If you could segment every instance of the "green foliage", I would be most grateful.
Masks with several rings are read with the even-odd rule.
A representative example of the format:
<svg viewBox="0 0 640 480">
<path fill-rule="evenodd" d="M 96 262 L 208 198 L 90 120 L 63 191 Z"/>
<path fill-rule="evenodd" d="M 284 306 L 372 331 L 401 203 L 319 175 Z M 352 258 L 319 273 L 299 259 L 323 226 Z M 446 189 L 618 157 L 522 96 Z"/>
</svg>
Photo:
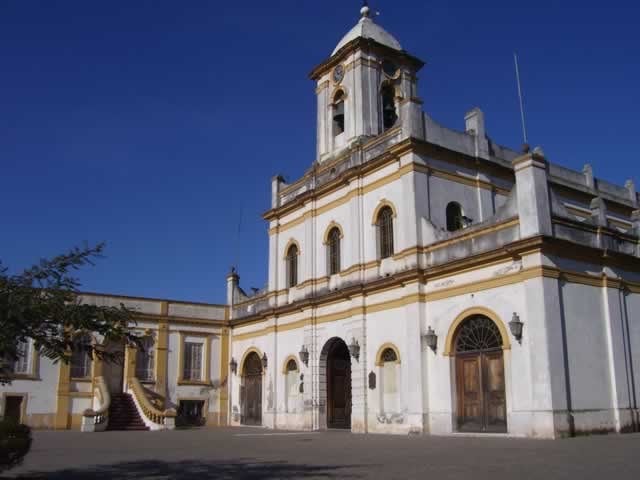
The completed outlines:
<svg viewBox="0 0 640 480">
<path fill-rule="evenodd" d="M 29 427 L 18 423 L 12 420 L 0 420 L 0 472 L 13 468 L 21 464 L 25 456 L 29 451 L 32 442 L 31 431 Z"/>
<path fill-rule="evenodd" d="M 140 346 L 140 339 L 130 330 L 133 322 L 132 312 L 122 304 L 118 307 L 89 305 L 81 303 L 79 288 L 81 283 L 70 273 L 88 265 L 94 265 L 93 259 L 102 257 L 104 243 L 93 247 L 75 248 L 68 252 L 50 259 L 46 259 L 16 275 L 9 275 L 7 268 L 0 263 L 0 359 L 4 360 L 0 366 L 0 384 L 9 383 L 11 379 L 10 365 L 18 359 L 18 343 L 33 339 L 35 347 L 39 353 L 55 361 L 69 361 L 75 338 L 82 332 L 88 332 L 102 339 L 119 340 Z M 122 362 L 122 353 L 108 351 L 97 345 L 82 345 L 86 353 L 107 362 Z"/>
</svg>

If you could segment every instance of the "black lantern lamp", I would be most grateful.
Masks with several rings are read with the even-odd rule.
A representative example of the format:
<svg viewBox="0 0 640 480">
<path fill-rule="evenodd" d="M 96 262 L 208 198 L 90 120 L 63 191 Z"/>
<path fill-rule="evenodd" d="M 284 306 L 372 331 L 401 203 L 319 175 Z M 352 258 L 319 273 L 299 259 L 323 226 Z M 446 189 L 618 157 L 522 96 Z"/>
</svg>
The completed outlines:
<svg viewBox="0 0 640 480">
<path fill-rule="evenodd" d="M 268 365 L 268 359 L 266 353 L 263 353 L 262 360 L 261 358 L 263 369 L 266 369 Z"/>
<path fill-rule="evenodd" d="M 352 340 L 348 347 L 349 352 L 351 356 L 357 360 L 359 359 L 360 347 L 359 343 L 356 339 L 352 337 Z"/>
<path fill-rule="evenodd" d="M 437 336 L 431 326 L 429 326 L 427 332 L 424 337 L 427 347 L 429 348 L 434 352 L 436 351 L 437 345 Z"/>
<path fill-rule="evenodd" d="M 509 323 L 510 330 L 512 334 L 517 341 L 521 343 L 523 327 L 523 323 L 517 313 L 514 312 L 511 320 Z"/>
<path fill-rule="evenodd" d="M 238 365 L 236 360 L 232 356 L 232 358 L 229 364 L 231 372 L 234 374 L 236 374 Z"/>
<path fill-rule="evenodd" d="M 309 352 L 306 346 L 303 344 L 301 349 L 299 353 L 299 356 L 302 362 L 305 366 L 308 366 L 309 356 Z"/>
</svg>

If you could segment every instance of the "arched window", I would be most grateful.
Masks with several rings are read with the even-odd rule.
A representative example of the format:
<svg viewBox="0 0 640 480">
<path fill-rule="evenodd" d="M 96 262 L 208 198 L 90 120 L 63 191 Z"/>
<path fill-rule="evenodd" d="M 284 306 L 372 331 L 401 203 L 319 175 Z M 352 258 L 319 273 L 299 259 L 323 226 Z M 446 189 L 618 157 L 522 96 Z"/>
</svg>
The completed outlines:
<svg viewBox="0 0 640 480">
<path fill-rule="evenodd" d="M 384 259 L 390 257 L 394 254 L 393 227 L 393 211 L 390 206 L 385 206 L 378 212 L 377 223 L 379 240 L 380 258 Z"/>
<path fill-rule="evenodd" d="M 72 350 L 71 363 L 71 378 L 84 379 L 91 376 L 92 362 L 92 346 L 91 348 L 92 339 L 89 334 L 81 334 L 75 338 Z"/>
<path fill-rule="evenodd" d="M 154 342 L 152 336 L 147 336 L 142 341 L 141 348 L 138 348 L 136 355 L 136 376 L 139 380 L 148 382 L 154 380 Z"/>
<path fill-rule="evenodd" d="M 446 208 L 446 215 L 447 231 L 455 231 L 463 228 L 463 215 L 462 208 L 460 204 L 456 202 L 450 202 Z"/>
<path fill-rule="evenodd" d="M 336 93 L 333 102 L 333 131 L 335 137 L 341 134 L 345 131 L 345 111 L 344 92 L 341 90 Z"/>
<path fill-rule="evenodd" d="M 341 247 L 340 249 L 341 234 L 340 229 L 337 227 L 332 228 L 327 237 L 328 241 L 328 265 L 329 275 L 333 275 L 339 273 L 341 269 Z"/>
<path fill-rule="evenodd" d="M 395 125 L 398 118 L 395 102 L 395 91 L 392 85 L 384 85 L 381 91 L 382 103 L 383 125 L 384 130 L 387 130 L 391 128 Z"/>
<path fill-rule="evenodd" d="M 466 320 L 459 329 L 456 336 L 455 349 L 455 353 L 500 350 L 503 344 L 500 332 L 497 326 L 492 320 L 485 316 L 481 315 L 476 315 Z"/>
<path fill-rule="evenodd" d="M 299 370 L 297 363 L 294 359 L 290 359 L 287 363 L 285 368 L 286 398 L 286 408 L 287 412 L 292 413 L 296 411 L 297 404 L 299 396 L 298 381 Z"/>
<path fill-rule="evenodd" d="M 386 348 L 380 356 L 381 373 L 381 412 L 388 414 L 397 413 L 401 410 L 400 405 L 400 390 L 399 386 L 400 376 L 400 367 L 396 351 L 392 348 Z"/>
<path fill-rule="evenodd" d="M 287 284 L 289 288 L 296 286 L 298 283 L 298 257 L 299 253 L 297 245 L 293 244 L 288 248 L 286 257 L 287 271 Z"/>
</svg>

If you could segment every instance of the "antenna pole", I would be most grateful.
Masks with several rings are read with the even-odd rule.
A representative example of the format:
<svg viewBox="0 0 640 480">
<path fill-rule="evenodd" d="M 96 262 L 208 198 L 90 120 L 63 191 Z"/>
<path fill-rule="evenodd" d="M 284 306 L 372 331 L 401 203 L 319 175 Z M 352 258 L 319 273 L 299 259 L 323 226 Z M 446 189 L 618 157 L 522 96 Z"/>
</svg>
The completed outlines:
<svg viewBox="0 0 640 480">
<path fill-rule="evenodd" d="M 520 110 L 524 142 L 525 146 L 528 143 L 527 138 L 524 109 L 523 104 L 523 100 L 521 86 L 519 71 L 517 54 L 514 51 L 514 58 L 515 68 L 517 83 L 517 87 L 519 99 Z"/>
</svg>

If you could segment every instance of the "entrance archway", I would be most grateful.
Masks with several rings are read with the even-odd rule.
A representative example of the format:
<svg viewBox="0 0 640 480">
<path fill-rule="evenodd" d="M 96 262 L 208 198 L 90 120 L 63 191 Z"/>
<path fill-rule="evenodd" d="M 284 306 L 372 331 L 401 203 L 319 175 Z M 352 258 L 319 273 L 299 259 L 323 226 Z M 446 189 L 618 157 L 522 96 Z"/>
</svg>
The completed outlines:
<svg viewBox="0 0 640 480">
<path fill-rule="evenodd" d="M 242 367 L 242 381 L 240 389 L 241 417 L 241 423 L 245 425 L 262 425 L 262 377 L 263 375 L 262 362 L 259 355 L 254 350 L 247 355 Z"/>
<path fill-rule="evenodd" d="M 503 348 L 503 339 L 498 327 L 489 317 L 482 315 L 473 315 L 464 320 L 456 329 L 454 348 L 457 401 L 457 430 L 464 432 L 507 432 Z"/>
<path fill-rule="evenodd" d="M 345 342 L 339 338 L 333 338 L 326 343 L 322 351 L 321 358 L 321 370 L 324 367 L 326 391 L 322 393 L 326 394 L 326 424 L 327 428 L 351 429 L 351 409 L 352 405 L 351 388 L 351 360 L 348 348 Z"/>
</svg>

